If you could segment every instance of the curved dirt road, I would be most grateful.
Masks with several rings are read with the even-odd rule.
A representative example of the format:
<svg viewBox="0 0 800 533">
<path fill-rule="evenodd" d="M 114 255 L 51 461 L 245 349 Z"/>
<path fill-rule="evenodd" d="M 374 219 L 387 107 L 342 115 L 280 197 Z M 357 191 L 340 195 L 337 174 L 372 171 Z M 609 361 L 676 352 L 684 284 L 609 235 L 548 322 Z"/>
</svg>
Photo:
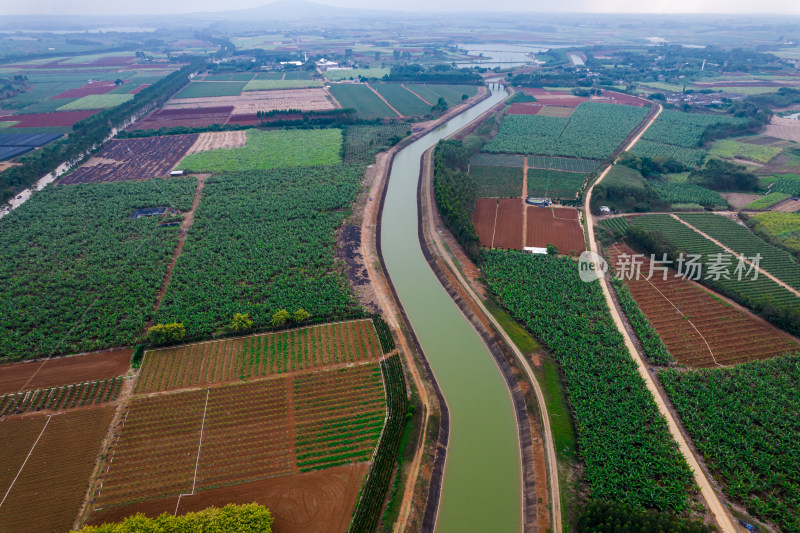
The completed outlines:
<svg viewBox="0 0 800 533">
<path fill-rule="evenodd" d="M 640 374 L 654 398 L 660 412 L 667 422 L 669 430 L 679 447 L 694 475 L 695 482 L 700 487 L 701 492 L 721 531 L 732 533 L 736 531 L 730 518 L 719 499 L 708 478 L 700 467 L 698 460 L 694 455 L 648 371 L 643 359 L 633 343 L 624 325 L 611 296 L 607 281 L 604 276 L 600 276 L 599 281 L 608 306 L 617 328 L 623 336 L 626 346 L 635 362 Z M 617 161 L 606 168 L 588 190 L 584 205 L 587 223 L 590 251 L 597 254 L 597 245 L 595 240 L 594 221 L 589 208 L 594 187 L 602 181 Z M 663 109 L 659 104 L 659 110 L 646 125 L 631 141 L 626 148 L 626 152 L 633 147 L 661 113 Z M 595 264 L 596 271 L 600 271 L 600 264 Z"/>
</svg>

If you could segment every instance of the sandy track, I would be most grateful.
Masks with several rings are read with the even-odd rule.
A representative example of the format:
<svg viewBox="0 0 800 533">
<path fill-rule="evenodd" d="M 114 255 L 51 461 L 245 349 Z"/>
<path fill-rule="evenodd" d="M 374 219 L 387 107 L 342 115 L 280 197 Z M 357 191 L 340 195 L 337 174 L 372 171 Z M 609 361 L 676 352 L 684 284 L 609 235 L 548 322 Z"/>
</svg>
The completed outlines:
<svg viewBox="0 0 800 533">
<path fill-rule="evenodd" d="M 656 403 L 660 413 L 664 417 L 672 436 L 678 444 L 680 450 L 686 460 L 694 475 L 695 482 L 700 488 L 702 494 L 721 531 L 725 533 L 734 533 L 735 529 L 730 518 L 713 488 L 709 479 L 680 429 L 664 398 L 647 369 L 643 359 L 633 342 L 627 330 L 611 295 L 607 280 L 604 276 L 600 276 L 599 281 L 608 306 L 616 326 L 623 337 L 627 348 L 636 365 L 640 375 L 644 380 Z M 594 188 L 604 179 L 615 163 L 611 163 L 605 169 L 587 191 L 584 207 L 587 218 L 587 228 L 591 252 L 598 254 L 598 247 L 595 238 L 594 218 L 591 214 L 589 206 Z M 653 123 L 663 110 L 661 105 L 657 111 L 648 122 L 626 147 L 626 151 L 631 149 Z M 599 272 L 601 265 L 595 265 Z"/>
</svg>

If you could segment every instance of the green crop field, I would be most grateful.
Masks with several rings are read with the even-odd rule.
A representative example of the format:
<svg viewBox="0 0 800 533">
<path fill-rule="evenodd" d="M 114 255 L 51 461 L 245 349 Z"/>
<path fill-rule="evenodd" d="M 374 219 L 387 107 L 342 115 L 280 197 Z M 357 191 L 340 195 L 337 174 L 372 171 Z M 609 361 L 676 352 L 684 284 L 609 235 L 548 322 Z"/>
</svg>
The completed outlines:
<svg viewBox="0 0 800 533">
<path fill-rule="evenodd" d="M 676 183 L 654 181 L 650 182 L 653 189 L 665 200 L 674 204 L 681 204 L 692 203 L 714 207 L 723 207 L 728 204 L 717 192 L 691 183 Z"/>
<path fill-rule="evenodd" d="M 534 336 L 548 347 L 560 364 L 581 447 L 585 478 L 593 498 L 680 512 L 690 508 L 689 496 L 695 492 L 693 477 L 644 383 L 613 322 L 598 282 L 585 283 L 579 278 L 577 265 L 572 259 L 493 250 L 483 252 L 484 272 L 488 285 L 502 303 Z"/>
<path fill-rule="evenodd" d="M 393 107 L 406 116 L 415 116 L 426 115 L 431 112 L 431 105 L 427 104 L 417 96 L 403 87 L 401 84 L 391 83 L 372 83 L 371 86 Z"/>
<path fill-rule="evenodd" d="M 374 161 L 374 155 L 378 152 L 389 148 L 395 140 L 399 140 L 410 134 L 410 128 L 405 124 L 390 124 L 386 125 L 366 125 L 348 126 L 345 131 L 344 140 L 344 163 L 370 163 Z"/>
<path fill-rule="evenodd" d="M 575 199 L 578 192 L 582 187 L 587 175 L 583 173 L 557 171 L 553 170 L 530 169 L 528 170 L 527 195 L 538 197 L 547 197 L 563 199 Z"/>
<path fill-rule="evenodd" d="M 312 73 L 306 70 L 293 70 L 291 71 L 286 71 L 283 78 L 285 80 L 312 80 Z"/>
<path fill-rule="evenodd" d="M 614 165 L 601 183 L 605 186 L 610 187 L 641 189 L 645 189 L 645 180 L 639 172 L 624 165 Z"/>
<path fill-rule="evenodd" d="M 773 192 L 763 197 L 756 200 L 747 205 L 742 209 L 746 210 L 765 210 L 791 197 L 791 194 L 777 192 Z"/>
<path fill-rule="evenodd" d="M 319 165 L 333 165 L 341 162 L 340 155 L 342 140 L 341 129 L 305 130 L 282 130 L 264 131 L 252 129 L 248 130 L 246 146 L 239 148 L 211 150 L 190 155 L 184 158 L 178 166 L 193 172 L 221 173 L 257 170 L 266 170 L 282 167 L 299 167 Z"/>
<path fill-rule="evenodd" d="M 761 275 L 756 279 L 752 279 L 752 273 L 739 281 L 736 275 L 730 275 L 731 280 L 721 277 L 717 280 L 708 276 L 707 267 L 712 255 L 717 258 L 717 254 L 726 254 L 723 249 L 690 228 L 668 215 L 645 215 L 630 218 L 629 224 L 648 231 L 657 231 L 678 249 L 688 254 L 696 254 L 701 256 L 699 263 L 703 264 L 702 282 L 749 307 L 758 308 L 767 305 L 787 310 L 797 309 L 798 297 L 765 276 Z M 736 266 L 736 259 L 728 255 L 731 260 L 731 274 Z"/>
<path fill-rule="evenodd" d="M 249 82 L 244 86 L 244 91 L 276 90 L 279 89 L 294 89 L 320 87 L 322 86 L 322 82 L 313 80 L 293 79 L 275 80 L 261 80 L 257 79 Z"/>
<path fill-rule="evenodd" d="M 246 82 L 230 81 L 232 82 L 191 82 L 174 96 L 174 98 L 199 98 L 225 96 L 239 96 L 246 85 Z"/>
<path fill-rule="evenodd" d="M 643 135 L 642 139 L 660 143 L 691 148 L 698 148 L 701 138 L 708 127 L 718 124 L 730 124 L 739 125 L 747 123 L 747 119 L 731 117 L 727 115 L 687 113 L 673 110 L 664 110 Z"/>
<path fill-rule="evenodd" d="M 693 441 L 711 471 L 721 483 L 725 494 L 736 502 L 742 502 L 753 515 L 776 524 L 784 531 L 800 531 L 800 452 L 797 445 L 797 436 L 800 431 L 800 357 L 795 355 L 749 363 L 730 368 L 690 371 L 667 370 L 659 372 L 659 377 Z"/>
<path fill-rule="evenodd" d="M 207 75 L 204 79 L 206 81 L 247 82 L 252 80 L 257 73 L 251 72 L 234 72 L 232 73 L 223 73 Z M 279 79 L 282 77 L 282 73 L 278 73 Z"/>
<path fill-rule="evenodd" d="M 470 163 L 472 165 L 499 166 L 523 168 L 524 164 L 525 156 L 514 154 L 493 154 L 491 153 L 481 152 L 472 156 Z"/>
<path fill-rule="evenodd" d="M 800 252 L 800 213 L 769 212 L 754 215 L 750 218 L 755 224 L 755 228 L 771 236 L 784 246 L 793 250 Z"/>
<path fill-rule="evenodd" d="M 523 177 L 522 169 L 519 168 L 471 165 L 469 173 L 476 186 L 476 197 L 521 197 L 523 193 L 522 187 Z"/>
<path fill-rule="evenodd" d="M 699 148 L 692 148 L 664 143 L 647 139 L 642 139 L 633 146 L 631 153 L 636 156 L 654 159 L 659 157 L 672 159 L 679 162 L 685 166 L 692 168 L 702 165 L 707 155 L 707 151 Z"/>
<path fill-rule="evenodd" d="M 369 79 L 378 79 L 382 78 L 390 73 L 390 68 L 369 68 L 367 69 L 337 70 L 330 70 L 325 72 L 324 74 L 327 79 L 331 81 L 340 81 L 342 80 L 361 77 Z"/>
<path fill-rule="evenodd" d="M 65 111 L 86 110 L 105 109 L 115 107 L 133 99 L 135 95 L 127 94 L 103 94 L 101 95 L 91 95 L 80 98 L 65 105 L 58 107 L 55 111 Z M 42 109 L 35 112 L 44 112 Z"/>
<path fill-rule="evenodd" d="M 399 116 L 394 111 L 365 85 L 361 84 L 333 84 L 330 88 L 331 92 L 344 109 L 351 108 L 355 109 L 358 113 L 359 118 L 366 120 L 370 120 L 378 118 L 393 118 Z"/>
<path fill-rule="evenodd" d="M 137 340 L 152 316 L 156 295 L 163 283 L 166 270 L 178 237 L 178 227 L 158 227 L 158 217 L 129 218 L 133 209 L 148 207 L 172 207 L 182 211 L 190 209 L 196 185 L 195 179 L 176 179 L 63 186 L 52 185 L 35 194 L 29 201 L 0 220 L 0 275 L 4 281 L 0 290 L 0 359 L 11 360 L 92 350 L 130 344 Z"/>
<path fill-rule="evenodd" d="M 781 176 L 777 176 L 777 179 L 773 182 L 770 190 L 773 192 L 780 192 L 788 194 L 792 196 L 800 196 L 800 176 L 793 174 L 785 174 Z"/>
<path fill-rule="evenodd" d="M 411 90 L 433 105 L 437 103 L 439 97 L 443 97 L 450 107 L 459 104 L 463 101 L 463 96 L 472 97 L 477 94 L 477 86 L 471 85 L 451 85 L 429 84 L 404 84 Z"/>
<path fill-rule="evenodd" d="M 540 154 L 595 159 L 603 159 L 609 156 L 624 140 L 631 131 L 644 119 L 648 112 L 647 108 L 619 105 L 585 102 L 577 107 L 570 118 L 553 117 L 533 115 L 509 115 L 505 117 L 497 135 L 483 150 L 490 152 Z"/>
<path fill-rule="evenodd" d="M 699 214 L 681 214 L 680 218 L 688 222 L 738 254 L 743 254 L 748 258 L 755 257 L 757 253 L 761 255 L 760 267 L 794 288 L 800 290 L 800 266 L 794 258 L 785 251 L 771 245 L 753 233 L 745 226 L 737 223 L 724 216 L 707 213 Z M 798 305 L 800 305 L 800 298 L 798 298 Z"/>
<path fill-rule="evenodd" d="M 781 148 L 769 146 L 751 144 L 724 139 L 715 141 L 709 153 L 712 155 L 729 159 L 736 158 L 763 164 L 766 164 L 782 152 Z"/>
<path fill-rule="evenodd" d="M 355 311 L 359 306 L 351 294 L 346 278 L 336 266 L 336 230 L 349 213 L 349 207 L 358 193 L 363 175 L 363 165 L 335 165 L 331 166 L 243 172 L 212 177 L 207 180 L 194 222 L 156 318 L 160 323 L 183 322 L 189 333 L 209 333 L 229 323 L 235 313 L 249 313 L 257 327 L 268 325 L 273 314 L 284 307 L 291 312 L 303 307 L 314 317 L 338 317 Z"/>
<path fill-rule="evenodd" d="M 542 169 L 559 170 L 588 173 L 596 170 L 600 165 L 601 161 L 597 160 L 536 155 L 530 155 L 528 158 L 528 166 L 532 168 Z M 502 154 L 495 154 L 498 156 L 502 156 Z"/>
</svg>

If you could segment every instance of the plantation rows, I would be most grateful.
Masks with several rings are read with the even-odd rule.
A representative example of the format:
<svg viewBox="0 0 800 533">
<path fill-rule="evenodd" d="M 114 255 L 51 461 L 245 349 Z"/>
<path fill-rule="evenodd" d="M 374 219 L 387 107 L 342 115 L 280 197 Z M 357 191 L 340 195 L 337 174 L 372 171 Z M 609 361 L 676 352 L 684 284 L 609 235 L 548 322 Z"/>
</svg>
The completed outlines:
<svg viewBox="0 0 800 533">
<path fill-rule="evenodd" d="M 697 148 L 700 144 L 701 138 L 708 127 L 718 124 L 742 125 L 747 123 L 748 119 L 744 118 L 736 118 L 723 115 L 686 113 L 672 110 L 664 110 L 642 136 L 642 140 L 646 140 L 689 148 Z"/>
<path fill-rule="evenodd" d="M 604 159 L 612 154 L 634 128 L 644 119 L 648 112 L 648 108 L 585 102 L 578 106 L 570 118 L 554 117 L 534 115 L 509 115 L 505 117 L 496 137 L 484 148 L 487 152 L 555 155 L 593 159 Z"/>
<path fill-rule="evenodd" d="M 616 217 L 602 220 L 599 225 L 603 228 L 618 236 L 623 235 L 627 230 L 630 225 L 627 218 L 623 217 Z"/>
<path fill-rule="evenodd" d="M 577 428 L 581 452 L 591 497 L 677 512 L 689 509 L 689 494 L 695 491 L 692 474 L 667 430 L 667 426 L 612 320 L 598 282 L 585 283 L 580 280 L 575 262 L 571 259 L 494 250 L 483 252 L 484 271 L 488 284 L 506 308 L 555 354 L 562 368 L 569 400 Z"/>
<path fill-rule="evenodd" d="M 722 207 L 727 206 L 727 202 L 716 192 L 692 183 L 671 183 L 667 182 L 651 181 L 650 183 L 653 189 L 665 200 L 674 204 L 697 204 L 714 207 Z"/>
<path fill-rule="evenodd" d="M 469 174 L 476 186 L 476 197 L 521 197 L 524 192 L 522 189 L 523 173 L 521 168 L 503 167 L 497 167 L 474 165 L 470 166 Z"/>
<path fill-rule="evenodd" d="M 589 173 L 594 171 L 600 166 L 600 161 L 592 159 L 569 158 L 538 155 L 528 156 L 528 166 L 532 168 L 543 169 L 561 170 L 565 171 L 574 172 Z"/>
<path fill-rule="evenodd" d="M 471 157 L 470 165 L 499 166 L 506 167 L 519 168 L 521 169 L 524 165 L 525 156 L 514 154 L 507 154 L 480 152 Z"/>
<path fill-rule="evenodd" d="M 371 86 L 387 101 L 404 116 L 417 116 L 426 115 L 431 112 L 431 107 L 436 104 L 438 98 L 431 103 L 427 103 L 400 84 L 392 83 L 372 83 Z"/>
<path fill-rule="evenodd" d="M 336 230 L 347 216 L 363 178 L 363 167 L 352 165 L 337 165 L 327 167 L 295 168 L 217 176 L 208 179 L 191 229 L 156 318 L 159 323 L 183 322 L 188 334 L 210 333 L 222 326 L 227 326 L 235 313 L 249 313 L 256 328 L 269 325 L 272 315 L 285 308 L 291 313 L 302 307 L 316 318 L 345 316 L 358 310 L 358 306 L 345 277 L 336 268 Z"/>
<path fill-rule="evenodd" d="M 728 254 L 724 250 L 695 231 L 667 215 L 647 215 L 631 217 L 630 223 L 635 226 L 650 231 L 658 231 L 679 250 L 683 251 L 688 254 L 697 254 L 702 255 L 700 261 L 703 265 L 702 281 L 716 289 L 742 302 L 746 305 L 754 306 L 761 305 L 768 302 L 781 307 L 795 308 L 797 304 L 797 297 L 765 276 L 761 275 L 754 281 L 751 275 L 738 281 L 734 275 L 729 279 L 720 278 L 719 280 L 707 279 L 707 267 L 710 260 L 710 256 L 718 254 Z M 728 255 L 732 263 L 730 269 L 731 275 L 736 266 L 737 259 Z"/>
<path fill-rule="evenodd" d="M 652 159 L 659 158 L 668 158 L 679 162 L 685 166 L 691 168 L 701 165 L 707 156 L 707 151 L 699 148 L 690 148 L 682 146 L 667 144 L 653 140 L 642 138 L 636 143 L 631 151 L 635 155 L 641 157 L 647 157 Z"/>
<path fill-rule="evenodd" d="M 742 502 L 753 515 L 777 525 L 783 531 L 800 532 L 800 449 L 796 443 L 800 431 L 800 357 L 796 354 L 760 362 L 754 362 L 724 369 L 683 372 L 671 370 L 659 372 L 659 377 L 694 442 L 710 469 L 722 483 L 723 491 L 735 501 Z"/>
<path fill-rule="evenodd" d="M 387 354 L 395 349 L 395 341 L 388 325 L 379 314 L 373 318 L 373 323 L 379 339 L 384 354 Z"/>
<path fill-rule="evenodd" d="M 362 491 L 349 529 L 351 533 L 366 533 L 375 531 L 393 475 L 403 434 L 408 406 L 406 386 L 400 356 L 396 354 L 388 358 L 381 363 L 386 390 L 387 402 L 387 420 L 366 482 Z"/>
<path fill-rule="evenodd" d="M 651 323 L 640 309 L 624 282 L 616 277 L 612 277 L 611 281 L 616 293 L 620 306 L 624 312 L 642 346 L 645 355 L 650 362 L 657 365 L 666 365 L 674 361 L 674 360 Z"/>
<path fill-rule="evenodd" d="M 116 400 L 123 382 L 122 378 L 109 379 L 58 387 L 46 388 L 0 396 L 0 417 L 32 411 L 47 410 L 63 410 L 110 402 Z"/>
<path fill-rule="evenodd" d="M 46 187 L 19 208 L 0 220 L 0 277 L 4 282 L 0 288 L 0 360 L 13 360 L 55 354 L 72 353 L 133 344 L 152 317 L 152 310 L 177 241 L 178 227 L 158 227 L 156 217 L 129 218 L 133 209 L 164 206 L 187 212 L 190 208 L 196 185 L 195 179 L 174 179 L 53 187 Z"/>
<path fill-rule="evenodd" d="M 794 257 L 785 251 L 769 244 L 751 232 L 746 226 L 738 224 L 723 215 L 699 214 L 684 214 L 679 217 L 707 234 L 738 254 L 742 254 L 747 258 L 753 258 L 759 253 L 761 257 L 759 267 L 796 289 L 800 289 L 800 267 Z"/>
<path fill-rule="evenodd" d="M 575 199 L 578 193 L 582 188 L 587 176 L 587 174 L 549 170 L 529 169 L 527 176 L 527 195 L 538 197 L 547 197 L 565 199 Z"/>
<path fill-rule="evenodd" d="M 294 402 L 295 406 L 297 465 L 300 470 L 304 471 L 369 460 L 373 453 L 383 426 L 385 415 L 385 398 L 380 365 L 361 365 L 356 367 L 298 376 L 294 378 Z"/>
<path fill-rule="evenodd" d="M 376 153 L 390 147 L 394 140 L 406 137 L 409 133 L 409 127 L 405 124 L 390 124 L 386 125 L 368 125 L 348 126 L 345 131 L 344 138 L 344 155 L 343 159 L 345 163 L 372 163 Z"/>
<path fill-rule="evenodd" d="M 229 381 L 309 369 L 327 365 L 359 362 L 381 357 L 381 347 L 375 329 L 369 320 L 322 325 L 261 335 L 214 341 L 148 351 L 145 357 L 136 388 L 136 393 L 144 393 L 199 386 L 214 382 Z"/>
<path fill-rule="evenodd" d="M 98 508 L 140 500 L 171 496 L 191 491 L 197 465 L 197 488 L 204 489 L 267 478 L 296 471 L 290 440 L 290 427 L 286 416 L 287 402 L 286 378 L 243 384 L 150 397 L 134 398 L 121 422 L 96 493 Z"/>
</svg>

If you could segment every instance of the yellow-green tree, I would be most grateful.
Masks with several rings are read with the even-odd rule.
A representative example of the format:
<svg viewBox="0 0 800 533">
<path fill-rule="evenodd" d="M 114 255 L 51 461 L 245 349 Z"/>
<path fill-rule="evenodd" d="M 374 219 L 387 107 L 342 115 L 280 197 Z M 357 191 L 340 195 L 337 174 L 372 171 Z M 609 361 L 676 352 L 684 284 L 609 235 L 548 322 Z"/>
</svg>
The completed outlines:
<svg viewBox="0 0 800 533">
<path fill-rule="evenodd" d="M 301 308 L 298 308 L 293 315 L 293 320 L 296 322 L 302 322 L 307 320 L 312 316 L 305 309 Z"/>
<path fill-rule="evenodd" d="M 248 313 L 235 313 L 229 328 L 234 331 L 242 331 L 251 329 L 253 325 L 253 321 Z"/>
<path fill-rule="evenodd" d="M 183 323 L 179 323 L 162 324 L 156 324 L 148 329 L 147 338 L 152 344 L 161 344 L 178 341 L 184 338 L 186 334 L 186 330 Z"/>
<path fill-rule="evenodd" d="M 197 512 L 191 512 L 178 517 L 165 513 L 153 520 L 140 513 L 130 517 L 119 523 L 109 523 L 98 526 L 87 526 L 73 533 L 191 533 L 202 531 L 221 533 L 271 533 L 273 520 L 270 511 L 263 506 L 254 503 L 242 505 L 227 505 L 221 509 L 213 507 Z"/>
<path fill-rule="evenodd" d="M 270 324 L 274 327 L 282 326 L 291 319 L 291 314 L 285 309 L 283 309 L 278 311 L 272 316 Z"/>
</svg>

